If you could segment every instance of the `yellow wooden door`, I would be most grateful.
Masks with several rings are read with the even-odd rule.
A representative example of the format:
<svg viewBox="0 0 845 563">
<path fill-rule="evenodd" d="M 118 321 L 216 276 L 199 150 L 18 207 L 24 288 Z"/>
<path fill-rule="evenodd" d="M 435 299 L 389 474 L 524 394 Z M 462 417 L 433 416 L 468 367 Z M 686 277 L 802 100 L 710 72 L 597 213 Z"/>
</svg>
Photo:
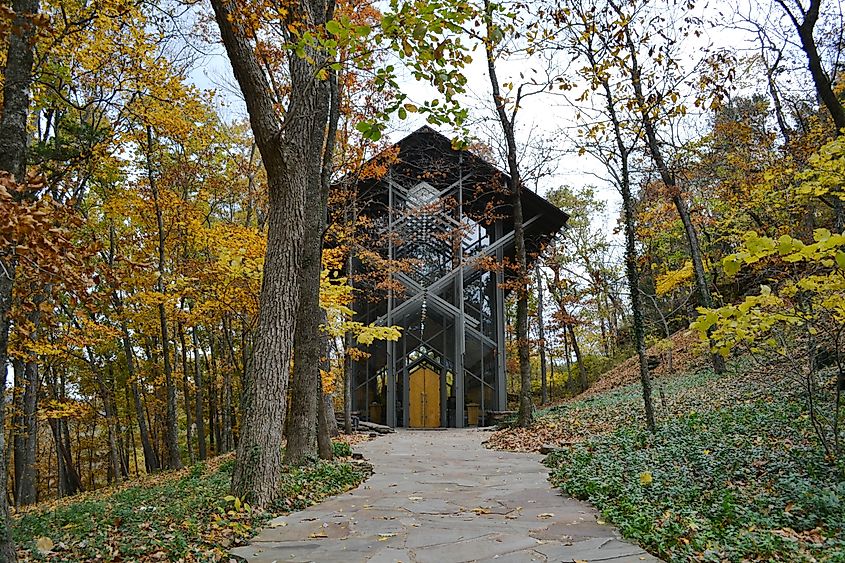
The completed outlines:
<svg viewBox="0 0 845 563">
<path fill-rule="evenodd" d="M 435 428 L 440 427 L 440 378 L 438 374 L 430 369 L 424 367 L 416 369 L 409 375 L 409 425 L 412 428 Z"/>
</svg>

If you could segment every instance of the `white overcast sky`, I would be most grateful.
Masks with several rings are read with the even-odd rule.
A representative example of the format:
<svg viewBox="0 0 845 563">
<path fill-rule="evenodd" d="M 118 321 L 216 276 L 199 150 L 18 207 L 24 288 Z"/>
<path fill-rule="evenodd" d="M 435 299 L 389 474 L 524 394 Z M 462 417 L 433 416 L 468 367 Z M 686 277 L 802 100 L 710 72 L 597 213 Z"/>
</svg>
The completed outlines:
<svg viewBox="0 0 845 563">
<path fill-rule="evenodd" d="M 594 185 L 600 197 L 607 201 L 606 217 L 595 218 L 595 224 L 611 233 L 616 226 L 621 200 L 616 190 L 600 180 L 603 170 L 600 164 L 590 157 L 568 154 L 559 158 L 556 174 L 544 180 L 538 187 L 540 194 L 560 185 L 580 186 Z M 539 96 L 528 100 L 520 111 L 518 126 L 523 142 L 527 135 L 543 135 L 559 141 L 561 151 L 573 148 L 562 131 L 576 128 L 575 110 L 561 99 L 550 96 Z M 215 89 L 226 107 L 222 110 L 225 116 L 232 118 L 245 118 L 245 109 L 232 76 L 231 68 L 220 46 L 215 46 L 216 53 L 202 59 L 192 72 L 191 79 L 198 87 Z M 762 20 L 768 12 L 775 21 L 781 20 L 780 12 L 765 5 L 768 0 L 713 0 L 700 3 L 696 10 L 705 20 L 726 23 L 737 18 L 737 14 L 752 14 L 755 19 Z M 703 34 L 699 39 L 687 41 L 683 48 L 690 65 L 702 57 L 704 46 L 754 49 L 754 37 L 746 31 L 705 25 L 700 28 Z M 492 115 L 489 110 L 490 87 L 483 52 L 479 48 L 466 71 L 469 93 L 463 100 L 475 116 Z M 395 142 L 425 123 L 418 115 L 403 121 L 396 120 L 390 125 L 389 138 Z M 533 63 L 529 60 L 519 60 L 503 64 L 499 70 L 500 83 L 518 79 L 519 72 L 528 73 Z M 400 85 L 413 100 L 422 101 L 433 97 L 433 89 L 407 77 Z M 738 93 L 762 89 L 761 76 L 743 75 L 741 70 L 735 81 Z M 798 87 L 806 87 L 807 81 L 794 80 Z M 451 131 L 441 129 L 447 136 Z"/>
</svg>

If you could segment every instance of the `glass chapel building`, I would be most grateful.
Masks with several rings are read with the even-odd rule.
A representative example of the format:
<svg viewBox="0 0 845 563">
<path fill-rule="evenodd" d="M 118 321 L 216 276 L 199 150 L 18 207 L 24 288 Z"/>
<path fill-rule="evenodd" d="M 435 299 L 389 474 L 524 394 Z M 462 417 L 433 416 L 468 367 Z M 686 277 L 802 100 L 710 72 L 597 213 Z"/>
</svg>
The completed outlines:
<svg viewBox="0 0 845 563">
<path fill-rule="evenodd" d="M 501 265 L 515 262 L 512 208 L 507 174 L 468 150 L 456 150 L 449 139 L 426 126 L 399 141 L 379 158 L 387 159 L 386 173 L 357 181 L 357 212 L 370 218 L 372 249 L 391 264 L 388 283 L 367 282 L 366 261 L 353 258 L 353 267 L 358 270 L 358 297 L 354 306 L 359 322 L 402 327 L 402 336 L 397 342 L 378 342 L 363 348 L 370 356 L 351 365 L 353 410 L 364 420 L 388 425 L 415 428 L 458 427 L 485 423 L 490 412 L 507 409 L 505 369 L 505 304 L 510 269 Z M 521 192 L 527 251 L 532 256 L 565 225 L 568 215 L 529 189 Z"/>
</svg>

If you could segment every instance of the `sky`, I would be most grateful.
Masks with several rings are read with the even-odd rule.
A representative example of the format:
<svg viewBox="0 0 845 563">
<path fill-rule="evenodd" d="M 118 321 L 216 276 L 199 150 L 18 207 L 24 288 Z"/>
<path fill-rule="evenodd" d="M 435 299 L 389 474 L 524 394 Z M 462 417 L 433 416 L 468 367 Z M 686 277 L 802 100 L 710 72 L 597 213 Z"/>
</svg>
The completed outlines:
<svg viewBox="0 0 845 563">
<path fill-rule="evenodd" d="M 602 164 L 587 155 L 579 157 L 570 138 L 577 127 L 576 109 L 560 97 L 542 95 L 527 100 L 520 111 L 517 127 L 519 140 L 523 145 L 540 137 L 550 139 L 558 153 L 555 173 L 529 187 L 543 194 L 561 185 L 568 185 L 575 188 L 591 185 L 596 187 L 597 194 L 607 202 L 605 217 L 594 217 L 594 225 L 613 238 L 622 199 L 616 190 L 601 178 L 605 176 Z M 241 119 L 245 117 L 245 109 L 222 46 L 211 46 L 209 55 L 202 58 L 190 74 L 190 80 L 200 88 L 214 88 L 218 94 L 224 118 Z M 700 27 L 701 37 L 687 39 L 681 48 L 681 57 L 692 62 L 700 59 L 705 48 L 753 48 L 754 37 L 746 30 L 717 28 L 705 24 Z M 471 108 L 473 117 L 488 119 L 493 117 L 489 82 L 483 50 L 479 49 L 473 54 L 473 60 L 464 71 L 468 80 L 467 93 L 461 102 Z M 763 13 L 778 14 L 767 5 L 762 6 L 755 0 L 712 1 L 700 3 L 695 12 L 706 21 L 726 22 L 737 19 L 737 14 L 750 14 L 756 19 L 763 19 Z M 500 82 L 518 81 L 520 72 L 529 77 L 536 61 L 521 59 L 506 62 L 499 67 Z M 415 103 L 434 98 L 436 94 L 431 87 L 406 76 L 400 78 L 400 87 Z M 396 119 L 389 125 L 388 138 L 394 142 L 426 123 L 420 116 L 411 114 L 404 122 Z M 740 71 L 735 83 L 738 92 L 760 88 L 760 76 L 744 74 Z M 482 140 L 499 132 L 497 123 L 471 127 Z M 450 136 L 450 131 L 440 127 L 441 132 Z M 569 60 L 560 60 L 561 65 L 569 64 Z"/>
</svg>

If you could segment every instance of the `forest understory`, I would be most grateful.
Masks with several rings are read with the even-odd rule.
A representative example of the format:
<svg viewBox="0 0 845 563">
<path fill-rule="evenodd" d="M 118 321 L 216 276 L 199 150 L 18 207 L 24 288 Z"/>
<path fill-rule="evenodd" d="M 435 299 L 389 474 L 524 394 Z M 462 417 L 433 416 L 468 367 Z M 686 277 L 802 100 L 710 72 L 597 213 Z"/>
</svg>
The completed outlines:
<svg viewBox="0 0 845 563">
<path fill-rule="evenodd" d="M 350 445 L 367 439 L 366 433 L 348 436 L 342 435 L 334 444 L 335 460 L 288 468 L 284 475 L 278 500 L 265 510 L 254 507 L 229 494 L 235 459 L 233 454 L 224 454 L 176 471 L 167 471 L 64 499 L 39 503 L 16 514 L 13 523 L 13 534 L 18 546 L 18 558 L 22 561 L 78 562 L 82 561 L 195 562 L 230 561 L 229 549 L 243 544 L 275 516 L 299 510 L 356 487 L 370 475 L 370 466 L 365 462 L 351 459 Z"/>
<path fill-rule="evenodd" d="M 745 356 L 732 360 L 724 374 L 715 374 L 699 351 L 699 358 L 655 380 L 656 431 L 652 434 L 644 426 L 641 390 L 623 364 L 604 375 L 590 391 L 540 410 L 532 427 L 499 429 L 488 441 L 488 447 L 518 451 L 537 451 L 543 447 L 553 449 L 546 459 L 551 482 L 563 492 L 594 503 L 606 521 L 618 526 L 623 535 L 667 561 L 845 561 L 845 484 L 842 462 L 825 456 L 810 418 L 802 377 L 783 361 Z M 836 375 L 830 369 L 821 376 L 821 385 L 835 387 Z"/>
</svg>

